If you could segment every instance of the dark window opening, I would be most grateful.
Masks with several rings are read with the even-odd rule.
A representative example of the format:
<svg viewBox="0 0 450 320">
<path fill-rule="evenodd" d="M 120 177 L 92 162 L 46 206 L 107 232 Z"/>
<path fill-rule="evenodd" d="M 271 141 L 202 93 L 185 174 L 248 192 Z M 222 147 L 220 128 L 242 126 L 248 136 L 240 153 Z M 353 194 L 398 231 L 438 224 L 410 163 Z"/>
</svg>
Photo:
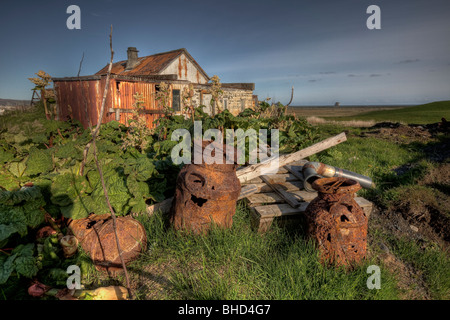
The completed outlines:
<svg viewBox="0 0 450 320">
<path fill-rule="evenodd" d="M 175 112 L 181 110 L 180 105 L 180 90 L 172 90 L 172 107 Z"/>
</svg>

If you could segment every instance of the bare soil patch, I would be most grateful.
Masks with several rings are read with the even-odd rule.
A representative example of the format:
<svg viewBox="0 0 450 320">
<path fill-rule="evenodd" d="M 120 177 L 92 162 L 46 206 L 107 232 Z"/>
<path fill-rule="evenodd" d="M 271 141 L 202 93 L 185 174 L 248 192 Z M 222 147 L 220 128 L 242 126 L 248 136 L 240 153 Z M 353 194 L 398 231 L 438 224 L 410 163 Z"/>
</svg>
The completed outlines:
<svg viewBox="0 0 450 320">
<path fill-rule="evenodd" d="M 382 122 L 384 123 L 379 123 L 371 127 L 367 132 L 363 133 L 363 136 L 374 137 L 381 139 L 385 139 L 399 143 L 405 144 L 413 142 L 421 142 L 425 143 L 430 141 L 433 137 L 433 133 L 427 128 L 423 126 L 413 126 L 405 125 L 398 123 Z"/>
<path fill-rule="evenodd" d="M 376 124 L 369 128 L 369 131 L 363 133 L 362 136 L 374 137 L 382 139 L 385 139 L 399 143 L 405 144 L 413 142 L 429 143 L 434 141 L 438 134 L 446 134 L 450 133 L 450 127 L 444 118 L 443 121 L 437 123 L 421 125 L 413 124 L 406 125 L 398 122 L 381 122 Z"/>
<path fill-rule="evenodd" d="M 377 256 L 391 273 L 395 275 L 397 281 L 397 286 L 400 291 L 400 299 L 405 300 L 428 300 L 432 299 L 429 290 L 422 272 L 410 264 L 397 257 L 393 254 L 385 243 L 374 239 L 372 235 L 369 233 L 368 241 L 371 249 L 370 256 L 377 252 Z M 421 234 L 412 230 L 409 223 L 400 215 L 387 214 L 375 207 L 371 215 L 369 222 L 369 228 L 374 229 L 381 229 L 398 237 L 405 236 L 420 242 L 424 240 Z"/>
<path fill-rule="evenodd" d="M 429 169 L 419 181 L 417 186 L 405 189 L 399 199 L 393 202 L 385 213 L 391 220 L 397 232 L 402 230 L 401 226 L 405 225 L 404 232 L 417 238 L 423 237 L 439 243 L 448 248 L 450 244 L 450 138 L 437 138 L 437 135 L 449 132 L 445 121 L 438 123 L 423 125 L 408 125 L 386 122 L 376 124 L 367 131 L 360 135 L 385 139 L 401 144 L 412 145 L 423 150 L 426 159 L 437 165 Z M 394 170 L 399 177 L 415 169 L 417 164 L 404 164 Z"/>
</svg>

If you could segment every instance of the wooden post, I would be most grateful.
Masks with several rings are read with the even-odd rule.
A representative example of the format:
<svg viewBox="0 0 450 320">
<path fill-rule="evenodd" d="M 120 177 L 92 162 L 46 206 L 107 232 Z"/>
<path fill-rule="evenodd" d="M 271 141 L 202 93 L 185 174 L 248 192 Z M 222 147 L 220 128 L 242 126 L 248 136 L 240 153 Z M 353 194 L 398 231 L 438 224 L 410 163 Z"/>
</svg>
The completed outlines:
<svg viewBox="0 0 450 320">
<path fill-rule="evenodd" d="M 328 138 L 311 146 L 293 153 L 279 156 L 277 159 L 268 159 L 258 164 L 251 165 L 242 169 L 236 171 L 237 176 L 241 183 L 241 184 L 261 175 L 266 172 L 272 167 L 272 162 L 278 160 L 278 167 L 281 167 L 292 162 L 300 160 L 329 148 L 347 140 L 346 136 L 344 132 L 343 132 L 335 136 Z"/>
</svg>

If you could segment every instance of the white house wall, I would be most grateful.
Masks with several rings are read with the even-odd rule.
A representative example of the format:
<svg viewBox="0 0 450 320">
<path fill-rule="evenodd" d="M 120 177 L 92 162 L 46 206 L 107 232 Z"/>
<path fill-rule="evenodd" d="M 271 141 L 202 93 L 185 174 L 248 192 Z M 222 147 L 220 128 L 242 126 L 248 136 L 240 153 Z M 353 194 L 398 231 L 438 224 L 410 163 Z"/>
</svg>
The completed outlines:
<svg viewBox="0 0 450 320">
<path fill-rule="evenodd" d="M 192 62 L 188 57 L 183 53 L 176 59 L 169 64 L 164 70 L 159 73 L 162 74 L 178 74 L 178 80 L 186 80 L 195 83 L 202 84 L 206 84 L 208 81 Z"/>
</svg>

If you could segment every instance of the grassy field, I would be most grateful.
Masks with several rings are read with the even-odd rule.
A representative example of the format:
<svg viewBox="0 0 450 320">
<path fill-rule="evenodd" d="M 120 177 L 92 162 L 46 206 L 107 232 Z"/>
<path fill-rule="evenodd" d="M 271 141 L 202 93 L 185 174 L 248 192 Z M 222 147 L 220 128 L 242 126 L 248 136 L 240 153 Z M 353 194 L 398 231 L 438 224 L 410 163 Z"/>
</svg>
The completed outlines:
<svg viewBox="0 0 450 320">
<path fill-rule="evenodd" d="M 374 111 L 393 110 L 403 108 L 402 106 L 369 106 L 365 107 L 361 106 L 349 106 L 345 107 L 289 107 L 289 111 L 294 112 L 297 116 L 306 117 L 314 116 L 319 117 L 343 117 L 359 115 L 360 114 Z"/>
<path fill-rule="evenodd" d="M 398 293 L 395 278 L 386 268 L 381 268 L 381 280 L 383 285 L 380 290 L 371 290 L 367 288 L 367 266 L 375 264 L 380 265 L 380 261 L 374 255 L 353 271 L 326 267 L 321 264 L 314 244 L 307 240 L 301 230 L 289 230 L 275 226 L 268 232 L 262 235 L 251 230 L 249 212 L 242 202 L 238 206 L 231 230 L 221 230 L 214 227 L 208 235 L 200 236 L 165 229 L 160 215 L 137 218 L 146 227 L 149 244 L 149 250 L 129 265 L 129 272 L 133 288 L 137 299 L 146 299 L 243 300 L 260 300 L 345 299 L 355 300 L 378 299 L 398 299 Z M 108 281 L 103 273 L 98 272 L 87 263 L 82 271 L 84 282 L 93 281 L 92 285 L 99 285 Z M 118 281 L 123 283 L 123 276 Z"/>
<path fill-rule="evenodd" d="M 214 229 L 208 235 L 198 236 L 165 229 L 160 215 L 137 217 L 146 227 L 149 246 L 148 251 L 130 265 L 130 272 L 137 299 L 314 299 L 450 299 L 450 259 L 448 248 L 443 244 L 411 230 L 410 223 L 423 228 L 419 222 L 409 221 L 404 225 L 397 219 L 390 216 L 402 208 L 400 204 L 416 199 L 423 207 L 436 205 L 436 201 L 449 195 L 436 189 L 434 184 L 422 184 L 441 164 L 427 159 L 426 143 L 400 143 L 377 137 L 364 137 L 362 128 L 345 128 L 335 125 L 320 125 L 320 132 L 324 138 L 346 129 L 348 138 L 346 142 L 310 158 L 372 177 L 377 186 L 375 190 L 361 190 L 358 194 L 372 201 L 378 209 L 369 221 L 368 257 L 364 264 L 352 271 L 325 267 L 320 264 L 317 252 L 302 230 L 285 229 L 275 225 L 267 233 L 260 235 L 251 230 L 249 210 L 243 202 L 239 202 L 231 230 Z M 381 290 L 371 290 L 366 287 L 368 265 L 376 265 L 381 267 Z M 83 273 L 96 283 L 101 285 L 103 275 L 95 271 Z M 400 176 L 395 171 L 406 164 L 410 165 L 413 169 Z M 450 215 L 448 206 L 439 209 L 442 214 Z M 448 137 L 439 137 L 438 142 L 448 141 Z M 425 229 L 426 222 L 422 222 Z"/>
<path fill-rule="evenodd" d="M 442 117 L 450 120 L 450 101 L 440 101 L 416 106 L 400 108 L 385 108 L 381 107 L 377 108 L 363 108 L 359 107 L 351 108 L 309 108 L 306 110 L 302 110 L 302 108 L 291 108 L 295 114 L 305 117 L 313 116 L 323 118 L 327 120 L 347 121 L 352 120 L 357 120 L 381 122 L 385 121 L 406 123 L 423 124 L 439 122 Z"/>
<path fill-rule="evenodd" d="M 309 158 L 371 177 L 377 186 L 372 190 L 360 190 L 358 194 L 373 202 L 376 207 L 369 221 L 367 260 L 354 270 L 325 267 L 319 262 L 318 251 L 301 229 L 287 229 L 275 225 L 264 234 L 258 234 L 250 228 L 250 212 L 244 201 L 239 201 L 231 230 L 213 229 L 207 235 L 197 236 L 166 228 L 161 213 L 136 217 L 146 228 L 148 249 L 129 265 L 128 269 L 135 298 L 141 300 L 155 299 L 232 300 L 237 299 L 252 300 L 265 299 L 310 300 L 347 299 L 363 300 L 372 299 L 450 299 L 450 257 L 448 249 L 450 217 L 450 165 L 448 152 L 450 141 L 449 135 L 422 136 L 389 128 L 384 131 L 358 127 L 344 126 L 338 122 L 316 125 L 322 139 L 346 131 L 347 141 Z M 381 121 L 400 121 L 411 122 L 430 116 L 430 122 L 435 122 L 439 112 L 445 117 L 449 112 L 450 102 L 446 101 L 404 109 L 374 111 Z M 88 256 L 81 251 L 75 264 L 81 267 L 82 284 L 89 288 L 114 284 L 125 285 L 123 274 L 113 277 L 96 270 Z M 381 271 L 381 289 L 370 290 L 367 286 L 367 268 L 371 265 L 379 266 Z M 20 288 L 25 292 L 17 292 L 17 297 L 26 299 L 26 279 L 20 278 Z M 365 114 L 340 119 L 350 120 Z M 392 139 L 394 133 L 403 139 Z"/>
</svg>

